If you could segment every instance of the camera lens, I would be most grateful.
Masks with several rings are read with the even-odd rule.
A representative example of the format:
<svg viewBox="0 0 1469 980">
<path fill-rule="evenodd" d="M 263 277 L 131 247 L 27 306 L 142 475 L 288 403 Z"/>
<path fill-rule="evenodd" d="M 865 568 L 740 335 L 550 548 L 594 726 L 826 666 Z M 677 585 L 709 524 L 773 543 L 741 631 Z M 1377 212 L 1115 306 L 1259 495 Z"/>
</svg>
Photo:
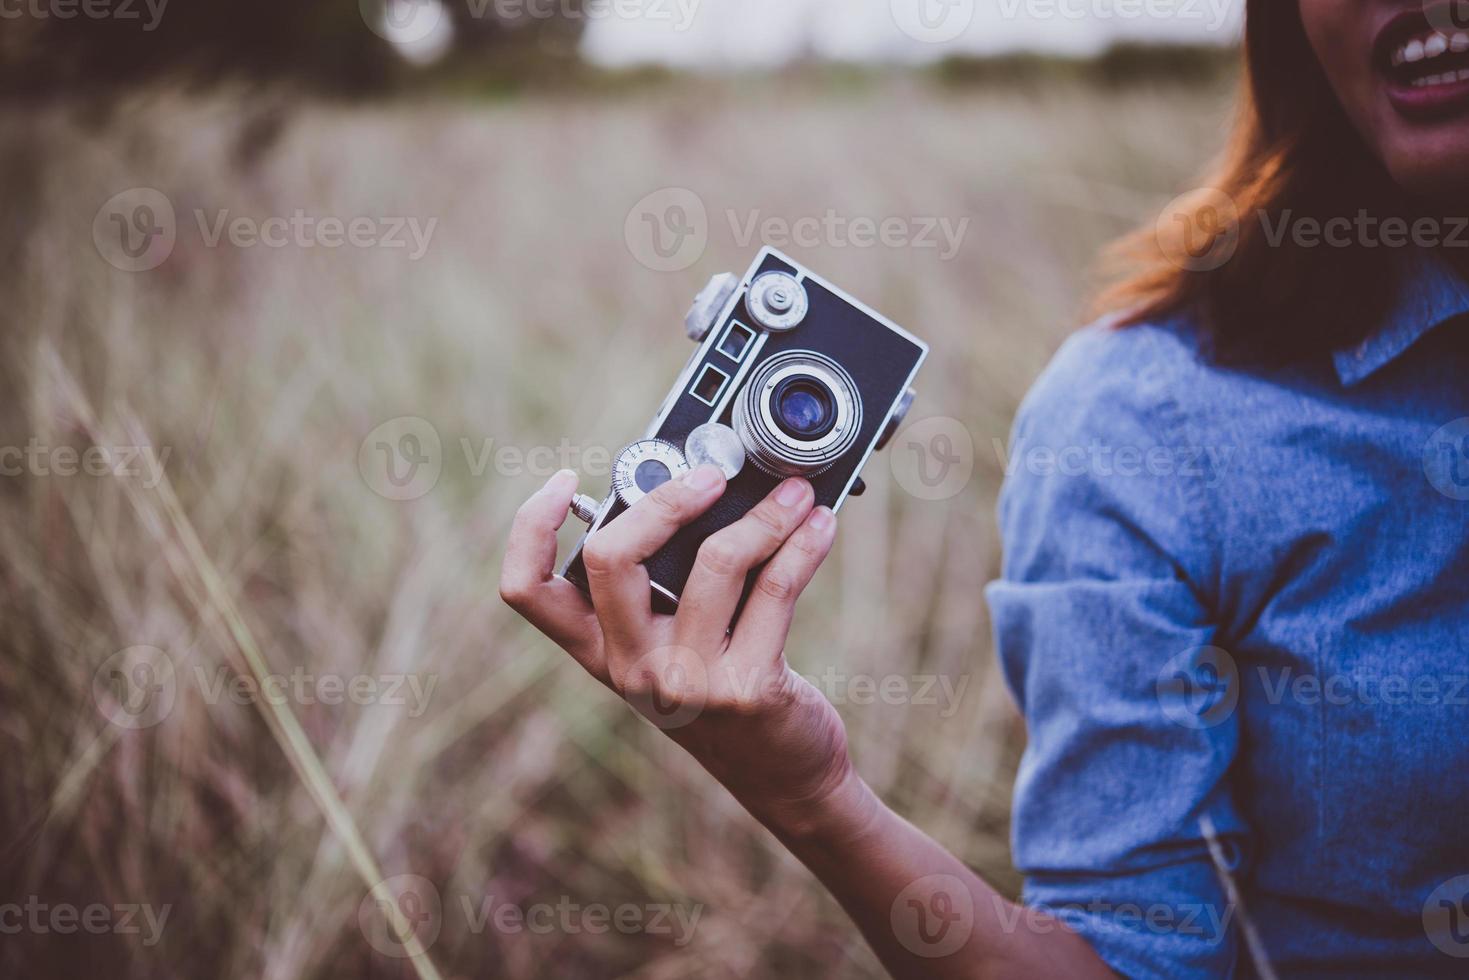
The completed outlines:
<svg viewBox="0 0 1469 980">
<path fill-rule="evenodd" d="M 830 357 L 810 351 L 789 351 L 775 356 L 757 368 L 735 402 L 732 422 L 749 459 L 761 470 L 774 476 L 814 476 L 824 472 L 855 445 L 862 422 L 862 402 L 855 383 L 848 372 Z"/>
<path fill-rule="evenodd" d="M 829 389 L 815 378 L 795 376 L 780 382 L 772 398 L 775 420 L 782 430 L 796 439 L 809 440 L 820 438 L 830 431 L 836 420 L 836 410 L 833 397 Z"/>
</svg>

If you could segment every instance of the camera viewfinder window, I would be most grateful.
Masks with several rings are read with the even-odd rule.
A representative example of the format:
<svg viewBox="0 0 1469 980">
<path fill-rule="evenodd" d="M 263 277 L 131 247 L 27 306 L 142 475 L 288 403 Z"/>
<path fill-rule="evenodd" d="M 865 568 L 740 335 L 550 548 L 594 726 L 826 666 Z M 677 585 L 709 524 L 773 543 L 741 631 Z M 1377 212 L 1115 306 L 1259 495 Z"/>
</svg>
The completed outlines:
<svg viewBox="0 0 1469 980">
<path fill-rule="evenodd" d="M 737 362 L 742 359 L 754 338 L 754 331 L 737 321 L 732 321 L 730 327 L 718 348 L 719 352 Z"/>
<path fill-rule="evenodd" d="M 715 404 L 729 376 L 712 365 L 707 365 L 692 389 L 693 395 L 702 402 L 711 406 Z"/>
</svg>

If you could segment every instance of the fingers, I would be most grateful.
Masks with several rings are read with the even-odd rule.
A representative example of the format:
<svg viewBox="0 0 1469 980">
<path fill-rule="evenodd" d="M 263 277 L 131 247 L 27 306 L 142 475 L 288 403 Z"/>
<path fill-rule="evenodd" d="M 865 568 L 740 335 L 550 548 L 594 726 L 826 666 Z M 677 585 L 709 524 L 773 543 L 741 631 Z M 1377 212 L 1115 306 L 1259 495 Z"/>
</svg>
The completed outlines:
<svg viewBox="0 0 1469 980">
<path fill-rule="evenodd" d="M 794 614 L 795 603 L 831 550 L 836 531 L 836 518 L 832 510 L 822 507 L 813 510 L 760 573 L 735 631 L 733 642 L 739 649 L 776 655 L 783 651 Z"/>
<path fill-rule="evenodd" d="M 556 533 L 567 518 L 569 503 L 578 483 L 575 472 L 562 470 L 520 508 L 512 525 L 500 579 L 500 595 L 504 601 L 599 677 L 606 675 L 601 660 L 601 631 L 593 608 L 572 584 L 553 575 L 557 546 Z"/>
<path fill-rule="evenodd" d="M 582 552 L 593 602 L 608 640 L 613 646 L 638 651 L 652 621 L 649 575 L 641 563 L 658 551 L 680 528 L 706 511 L 723 493 L 727 482 L 718 467 L 705 465 L 657 488 L 590 538 Z"/>
<path fill-rule="evenodd" d="M 709 655 L 720 652 L 750 572 L 771 558 L 810 513 L 814 500 L 814 492 L 807 480 L 791 479 L 784 482 L 740 520 L 706 539 L 701 547 L 693 570 L 685 586 L 676 619 L 675 631 L 682 643 Z"/>
</svg>

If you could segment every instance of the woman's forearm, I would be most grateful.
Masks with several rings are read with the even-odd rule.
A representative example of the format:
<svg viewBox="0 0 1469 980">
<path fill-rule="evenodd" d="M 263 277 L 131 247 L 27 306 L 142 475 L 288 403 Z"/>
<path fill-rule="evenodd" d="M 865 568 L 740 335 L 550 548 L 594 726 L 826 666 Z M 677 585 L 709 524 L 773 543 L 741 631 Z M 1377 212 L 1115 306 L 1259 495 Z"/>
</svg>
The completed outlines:
<svg viewBox="0 0 1469 980">
<path fill-rule="evenodd" d="M 890 810 L 854 772 L 818 805 L 782 815 L 755 813 L 777 838 L 816 875 L 849 914 L 890 973 L 897 978 L 957 978 L 1049 976 L 1114 978 L 1087 942 L 1050 915 L 1009 902 L 938 843 Z"/>
</svg>

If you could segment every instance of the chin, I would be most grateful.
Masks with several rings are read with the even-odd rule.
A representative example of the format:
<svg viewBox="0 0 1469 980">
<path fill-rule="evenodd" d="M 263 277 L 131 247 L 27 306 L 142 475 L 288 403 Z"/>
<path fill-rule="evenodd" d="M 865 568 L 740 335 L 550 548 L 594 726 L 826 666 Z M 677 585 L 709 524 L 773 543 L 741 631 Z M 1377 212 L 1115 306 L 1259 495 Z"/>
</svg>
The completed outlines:
<svg viewBox="0 0 1469 980">
<path fill-rule="evenodd" d="M 1456 126 L 1453 132 L 1422 133 L 1392 140 L 1380 155 L 1391 177 L 1397 185 L 1415 197 L 1430 199 L 1443 204 L 1462 207 L 1469 206 L 1469 126 Z"/>
</svg>

